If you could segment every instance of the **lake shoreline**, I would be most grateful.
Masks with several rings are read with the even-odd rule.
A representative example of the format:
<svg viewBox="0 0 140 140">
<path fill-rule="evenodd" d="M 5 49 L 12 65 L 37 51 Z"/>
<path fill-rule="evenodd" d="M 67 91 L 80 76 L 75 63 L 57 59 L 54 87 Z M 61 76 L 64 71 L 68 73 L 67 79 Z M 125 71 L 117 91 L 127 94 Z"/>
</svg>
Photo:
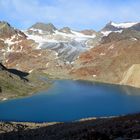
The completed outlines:
<svg viewBox="0 0 140 140">
<path fill-rule="evenodd" d="M 91 116 L 98 118 L 111 116 L 127 115 L 127 114 L 139 112 L 140 97 L 139 94 L 140 90 L 133 88 L 129 88 L 121 86 L 112 85 L 97 83 L 81 81 L 65 80 L 57 80 L 53 82 L 52 87 L 45 91 L 39 92 L 31 96 L 26 96 L 26 97 L 9 100 L 4 101 L 0 103 L 0 109 L 1 111 L 0 120 L 12 121 L 35 122 L 64 122 L 75 121 L 81 119 L 81 120 L 90 119 Z"/>
<path fill-rule="evenodd" d="M 79 79 L 71 78 L 73 79 L 67 78 L 69 79 L 65 78 L 59 78 L 49 77 L 49 80 L 55 81 L 58 80 L 66 80 L 75 81 L 88 82 L 98 84 L 114 85 L 118 86 L 122 86 L 127 88 L 131 88 L 140 89 L 140 87 L 138 87 L 131 85 L 126 85 L 118 83 L 114 83 L 102 81 L 94 80 L 83 79 Z M 25 95 L 22 96 L 18 95 L 8 95 L 10 94 L 4 95 L 5 94 L 0 95 L 0 102 L 1 102 L 13 99 L 28 97 L 33 95 L 37 93 L 38 90 L 39 92 L 39 89 L 43 90 L 42 91 L 46 89 L 46 90 L 49 89 L 50 83 L 48 87 L 47 82 L 46 84 L 42 86 L 42 87 L 34 90 L 34 92 L 30 92 Z M 46 78 L 48 78 L 47 76 Z"/>
<path fill-rule="evenodd" d="M 136 139 L 140 138 L 140 113 L 138 114 L 134 114 L 116 117 L 110 118 L 91 119 L 89 120 L 80 121 L 65 123 L 49 123 L 51 124 L 45 123 L 40 124 L 34 123 L 29 123 L 9 122 L 0 122 L 0 138 L 3 138 L 3 140 L 8 140 L 12 138 L 15 140 L 21 139 L 43 139 L 41 140 L 49 139 L 53 140 L 58 139 L 66 139 L 76 140 L 81 139 L 84 137 L 86 139 L 91 138 L 94 140 L 101 138 L 103 139 L 107 138 L 108 139 L 127 138 L 132 139 Z"/>
</svg>

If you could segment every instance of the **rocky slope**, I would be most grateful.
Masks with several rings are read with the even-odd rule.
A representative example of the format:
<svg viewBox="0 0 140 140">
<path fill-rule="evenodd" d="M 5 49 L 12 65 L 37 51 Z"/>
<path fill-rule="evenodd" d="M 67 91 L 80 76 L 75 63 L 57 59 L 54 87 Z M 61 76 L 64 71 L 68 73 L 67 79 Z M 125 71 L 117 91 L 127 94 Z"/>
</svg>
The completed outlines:
<svg viewBox="0 0 140 140">
<path fill-rule="evenodd" d="M 104 36 L 108 36 L 109 34 L 113 32 L 117 32 L 121 33 L 121 32 L 126 29 L 133 30 L 131 29 L 138 30 L 139 32 L 140 28 L 139 25 L 140 23 L 136 22 L 131 22 L 119 23 L 109 22 L 101 31 L 101 32 Z"/>
<path fill-rule="evenodd" d="M 45 88 L 47 89 L 49 85 L 49 83 L 47 83 L 38 79 L 39 78 L 35 75 L 31 76 L 30 77 L 28 73 L 24 72 L 14 69 L 8 69 L 5 67 L 0 63 L 0 101 L 3 100 L 7 100 L 8 98 L 12 98 L 25 96 L 30 95 L 35 92 L 36 92 L 41 89 Z"/>
<path fill-rule="evenodd" d="M 124 74 L 121 82 L 120 83 L 120 84 L 124 84 L 127 85 L 125 84 L 132 86 L 130 85 L 134 85 L 136 87 L 140 87 L 140 77 L 139 79 L 140 73 L 140 64 L 133 64 Z"/>
<path fill-rule="evenodd" d="M 40 140 L 38 139 L 45 140 L 95 140 L 124 140 L 139 139 L 140 137 L 140 114 L 135 114 L 137 115 L 130 115 L 121 117 L 109 118 L 95 119 L 87 120 L 79 122 L 55 124 L 51 124 L 51 125 L 46 123 L 42 124 L 26 123 L 19 123 L 1 122 L 0 125 L 0 139 L 5 140 L 34 140 Z"/>
<path fill-rule="evenodd" d="M 46 24 L 42 23 L 36 23 L 36 24 L 30 27 L 25 33 L 28 37 L 30 39 L 34 40 L 39 45 L 38 48 L 43 49 L 51 50 L 55 51 L 57 55 L 59 58 L 60 59 L 69 63 L 75 60 L 79 54 L 80 53 L 86 50 L 89 46 L 86 44 L 88 40 L 91 40 L 95 38 L 97 33 L 94 31 L 84 31 L 80 32 L 72 30 L 68 27 L 65 27 L 61 29 L 57 29 L 54 25 L 50 23 Z"/>
<path fill-rule="evenodd" d="M 99 40 L 99 38 L 96 32 L 92 30 L 87 30 L 79 32 L 78 31 L 74 31 L 67 27 L 61 28 L 63 29 L 58 29 L 52 24 L 37 23 L 32 26 L 27 30 L 23 32 L 18 30 L 14 28 L 9 24 L 5 22 L 1 22 L 0 29 L 1 30 L 0 35 L 0 47 L 1 59 L 4 64 L 9 68 L 13 68 L 24 71 L 29 72 L 29 73 L 35 70 L 41 70 L 46 73 L 50 75 L 55 75 L 55 77 L 69 77 L 68 72 L 71 68 L 71 65 L 75 59 L 79 56 L 80 53 L 85 51 L 90 48 L 90 44 L 96 44 Z M 7 35 L 6 32 L 8 32 L 9 33 Z M 7 30 L 8 27 L 8 31 Z"/>
<path fill-rule="evenodd" d="M 53 24 L 37 23 L 33 25 L 25 31 L 21 31 L 12 27 L 12 26 L 5 22 L 0 22 L 0 58 L 4 64 L 9 68 L 13 68 L 30 73 L 34 71 L 41 71 L 53 77 L 62 78 L 69 78 L 89 80 L 94 80 L 98 81 L 111 83 L 124 84 L 139 87 L 139 78 L 137 78 L 132 73 L 131 78 L 133 80 L 126 80 L 128 76 L 127 71 L 129 72 L 134 64 L 140 64 L 140 27 L 140 23 L 119 23 L 119 24 L 111 22 L 106 25 L 101 31 L 97 32 L 93 30 L 74 31 L 68 27 L 65 27 L 61 29 L 57 29 Z"/>
<path fill-rule="evenodd" d="M 80 55 L 79 59 L 75 61 L 73 69 L 70 73 L 70 74 L 76 78 L 81 79 L 89 80 L 93 80 L 110 83 L 117 83 L 129 85 L 137 87 L 140 87 L 138 83 L 139 83 L 139 74 L 138 72 L 135 76 L 135 70 L 131 71 L 132 67 L 136 64 L 140 65 L 140 34 L 139 30 L 133 29 L 131 26 L 131 29 L 125 28 L 124 27 L 123 31 L 121 27 L 122 32 L 115 32 L 113 31 L 106 36 L 102 37 L 100 44 L 96 47 Z M 131 80 L 128 80 L 129 71 L 130 71 L 134 74 L 131 74 Z M 139 67 L 136 67 L 137 71 L 140 71 Z M 107 28 L 105 27 L 104 31 Z"/>
<path fill-rule="evenodd" d="M 6 22 L 0 22 L 0 59 L 3 63 L 5 65 L 9 68 L 12 68 L 17 69 L 22 71 L 31 72 L 34 70 L 42 69 L 46 69 L 49 68 L 50 70 L 50 71 L 55 67 L 57 68 L 60 64 L 60 68 L 64 64 L 66 63 L 56 58 L 58 57 L 56 52 L 52 50 L 42 49 L 38 49 L 38 43 L 37 43 L 33 40 L 28 38 L 23 32 L 16 29 Z M 47 62 L 51 62 L 50 64 Z"/>
</svg>

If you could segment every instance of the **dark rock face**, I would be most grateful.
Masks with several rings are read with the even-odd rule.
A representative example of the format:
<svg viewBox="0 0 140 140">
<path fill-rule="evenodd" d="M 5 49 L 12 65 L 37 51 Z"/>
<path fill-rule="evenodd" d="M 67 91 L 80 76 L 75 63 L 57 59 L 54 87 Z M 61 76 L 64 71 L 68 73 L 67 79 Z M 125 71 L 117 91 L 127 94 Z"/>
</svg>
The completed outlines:
<svg viewBox="0 0 140 140">
<path fill-rule="evenodd" d="M 3 71 L 10 75 L 12 76 L 10 77 L 14 76 L 12 77 L 16 76 L 20 77 L 20 79 L 28 81 L 27 80 L 25 77 L 29 75 L 29 73 L 24 72 L 14 69 L 9 69 L 5 67 L 1 62 L 0 64 L 0 71 Z"/>
<path fill-rule="evenodd" d="M 54 32 L 57 28 L 51 23 L 46 24 L 44 23 L 39 23 L 39 22 L 35 24 L 30 28 L 39 29 L 49 33 L 54 33 Z"/>
<path fill-rule="evenodd" d="M 5 22 L 0 22 L 0 37 L 3 36 L 10 36 L 14 34 L 15 34 L 15 32 L 14 28 L 11 27 L 9 23 Z"/>
<path fill-rule="evenodd" d="M 8 23 L 4 21 L 0 21 L 0 38 L 8 38 L 12 36 L 13 35 L 19 35 L 23 38 L 26 38 L 26 35 L 22 32 L 20 30 L 16 29 L 13 27 Z"/>
<path fill-rule="evenodd" d="M 0 63 L 0 71 L 3 70 L 7 70 L 7 68 Z"/>
<path fill-rule="evenodd" d="M 110 22 L 107 24 L 106 25 L 101 31 L 117 31 L 122 29 L 123 28 L 118 28 L 113 26 L 113 25 L 110 24 L 113 22 Z"/>
<path fill-rule="evenodd" d="M 140 31 L 140 23 L 139 23 L 135 25 L 129 28 L 129 29 L 133 30 Z"/>
</svg>

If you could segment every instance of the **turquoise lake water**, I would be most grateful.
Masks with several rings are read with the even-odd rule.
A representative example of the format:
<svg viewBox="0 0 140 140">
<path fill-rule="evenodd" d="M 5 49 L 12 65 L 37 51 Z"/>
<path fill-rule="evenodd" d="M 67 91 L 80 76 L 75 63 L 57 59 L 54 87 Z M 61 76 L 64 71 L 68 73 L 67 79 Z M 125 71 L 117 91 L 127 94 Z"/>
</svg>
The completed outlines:
<svg viewBox="0 0 140 140">
<path fill-rule="evenodd" d="M 2 102 L 0 102 L 0 120 L 5 121 L 17 121 L 40 122 L 64 122 L 78 120 L 83 118 L 94 117 L 100 117 L 115 116 L 128 114 L 140 112 L 140 89 L 132 88 L 124 86 L 121 86 L 105 84 L 94 83 L 81 81 L 63 80 L 56 80 L 53 85 L 49 90 L 40 92 L 32 96 L 23 98 L 10 100 Z"/>
</svg>

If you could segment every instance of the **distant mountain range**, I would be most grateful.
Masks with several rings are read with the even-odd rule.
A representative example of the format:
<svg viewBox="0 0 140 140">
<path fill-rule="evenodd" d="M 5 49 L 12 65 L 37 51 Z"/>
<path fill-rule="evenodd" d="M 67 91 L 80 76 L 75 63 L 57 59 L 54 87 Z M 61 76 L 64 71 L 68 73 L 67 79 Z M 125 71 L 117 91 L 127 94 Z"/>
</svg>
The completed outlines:
<svg viewBox="0 0 140 140">
<path fill-rule="evenodd" d="M 65 27 L 61 29 L 57 29 L 52 23 L 44 24 L 46 23 L 37 23 L 33 25 L 26 30 L 22 31 L 16 29 L 6 22 L 0 22 L 0 60 L 9 68 L 13 68 L 31 73 L 32 71 L 37 70 L 44 72 L 48 74 L 53 77 L 64 78 L 76 79 L 93 80 L 110 83 L 124 84 L 133 86 L 140 87 L 140 77 L 139 79 L 140 71 L 140 22 L 123 23 L 119 23 L 109 22 L 101 31 L 97 32 L 93 30 L 88 29 L 80 31 L 76 31 L 69 28 L 70 27 Z"/>
</svg>

